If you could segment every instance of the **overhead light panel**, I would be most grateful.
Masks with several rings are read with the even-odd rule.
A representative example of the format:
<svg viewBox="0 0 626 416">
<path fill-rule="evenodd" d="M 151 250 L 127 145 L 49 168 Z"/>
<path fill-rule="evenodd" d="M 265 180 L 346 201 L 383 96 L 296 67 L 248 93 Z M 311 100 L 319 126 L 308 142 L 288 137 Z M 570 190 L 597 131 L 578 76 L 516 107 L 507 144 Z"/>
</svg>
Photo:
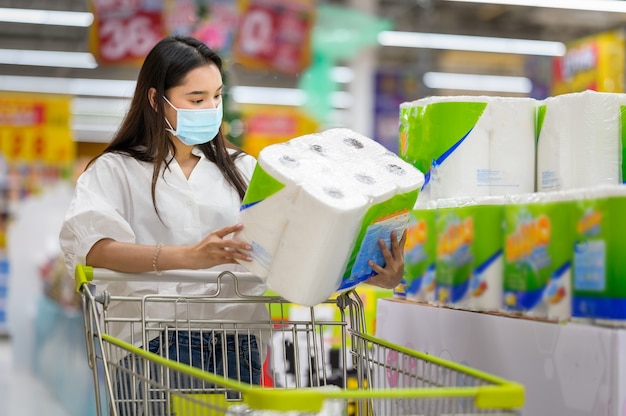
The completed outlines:
<svg viewBox="0 0 626 416">
<path fill-rule="evenodd" d="M 338 83 L 351 83 L 354 79 L 354 72 L 351 67 L 340 66 L 336 66 L 331 69 L 330 76 L 332 80 Z"/>
<path fill-rule="evenodd" d="M 564 56 L 567 47 L 562 42 L 504 38 L 460 35 L 429 33 L 390 31 L 382 31 L 378 36 L 379 45 L 387 46 L 421 48 L 448 50 L 458 50 L 484 52 L 550 56 Z"/>
<path fill-rule="evenodd" d="M 94 18 L 92 13 L 86 12 L 59 11 L 32 9 L 4 8 L 0 8 L 0 22 L 22 23 L 31 24 L 53 25 L 83 27 L 89 27 L 93 22 Z"/>
<path fill-rule="evenodd" d="M 298 107 L 307 103 L 307 93 L 301 89 L 291 88 L 258 87 L 252 86 L 233 86 L 230 91 L 232 97 L 235 102 L 249 104 L 281 105 Z M 336 108 L 348 108 L 353 104 L 352 95 L 344 91 L 336 91 L 330 94 L 331 105 Z"/>
<path fill-rule="evenodd" d="M 229 90 L 233 100 L 239 103 L 254 104 L 282 105 L 297 106 L 305 105 L 306 99 L 306 93 L 302 90 L 290 88 L 257 87 L 249 86 L 234 86 Z"/>
<path fill-rule="evenodd" d="M 529 7 L 550 8 L 576 10 L 621 13 L 626 13 L 626 2 L 618 0 L 446 0 L 450 1 L 470 3 L 493 4 L 521 6 Z"/>
<path fill-rule="evenodd" d="M 94 57 L 91 53 L 83 52 L 44 51 L 42 50 L 28 50 L 0 49 L 0 64 L 39 66 L 55 67 L 78 68 L 83 68 L 92 69 L 97 67 L 98 65 Z"/>
<path fill-rule="evenodd" d="M 423 82 L 425 86 L 432 89 L 459 90 L 514 93 L 527 94 L 531 92 L 532 86 L 530 79 L 523 77 L 487 75 L 433 72 L 426 72 L 423 77 Z"/>
<path fill-rule="evenodd" d="M 136 82 L 131 80 L 92 79 L 82 78 L 35 77 L 30 76 L 1 76 L 0 81 L 0 91 L 30 92 L 82 96 L 131 98 L 135 90 Z M 301 106 L 306 103 L 307 95 L 305 91 L 295 88 L 280 88 L 245 86 L 234 86 L 229 90 L 233 100 L 239 103 L 274 105 Z M 336 91 L 330 95 L 331 104 L 336 108 L 349 108 L 352 104 L 352 95 L 343 91 Z M 78 101 L 77 105 L 84 107 L 85 113 L 94 113 L 94 101 Z M 127 100 L 111 101 L 107 103 L 116 106 L 124 106 Z"/>
<path fill-rule="evenodd" d="M 46 93 L 56 94 L 96 96 L 111 97 L 133 97 L 136 81 L 120 80 L 73 78 L 38 77 L 28 76 L 5 76 L 0 77 L 0 90 L 9 91 Z"/>
</svg>

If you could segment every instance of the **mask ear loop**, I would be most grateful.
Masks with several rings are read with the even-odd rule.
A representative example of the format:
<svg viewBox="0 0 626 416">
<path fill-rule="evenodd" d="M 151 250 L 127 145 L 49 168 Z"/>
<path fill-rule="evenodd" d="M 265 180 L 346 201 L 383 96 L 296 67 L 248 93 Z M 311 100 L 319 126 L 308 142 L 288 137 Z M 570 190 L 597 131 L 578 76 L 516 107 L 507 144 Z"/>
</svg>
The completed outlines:
<svg viewBox="0 0 626 416">
<path fill-rule="evenodd" d="M 165 130 L 168 131 L 174 135 L 177 136 L 176 130 L 174 129 L 169 121 L 165 115 L 164 113 L 164 118 L 169 127 L 170 128 Z M 164 96 L 163 95 L 164 100 L 177 112 L 178 112 L 178 109 Z"/>
</svg>

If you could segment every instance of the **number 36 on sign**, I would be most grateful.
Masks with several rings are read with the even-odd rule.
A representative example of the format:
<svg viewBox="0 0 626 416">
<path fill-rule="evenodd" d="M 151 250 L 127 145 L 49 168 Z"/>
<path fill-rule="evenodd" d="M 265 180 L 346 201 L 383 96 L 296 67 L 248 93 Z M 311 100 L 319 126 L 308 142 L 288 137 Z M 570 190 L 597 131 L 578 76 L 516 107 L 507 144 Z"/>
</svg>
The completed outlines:
<svg viewBox="0 0 626 416">
<path fill-rule="evenodd" d="M 162 17 L 164 5 L 164 0 L 91 0 L 90 4 L 94 15 L 94 23 L 91 28 L 90 43 L 92 52 L 99 62 L 103 64 L 132 63 L 138 65 L 154 45 L 165 35 L 165 31 Z"/>
</svg>

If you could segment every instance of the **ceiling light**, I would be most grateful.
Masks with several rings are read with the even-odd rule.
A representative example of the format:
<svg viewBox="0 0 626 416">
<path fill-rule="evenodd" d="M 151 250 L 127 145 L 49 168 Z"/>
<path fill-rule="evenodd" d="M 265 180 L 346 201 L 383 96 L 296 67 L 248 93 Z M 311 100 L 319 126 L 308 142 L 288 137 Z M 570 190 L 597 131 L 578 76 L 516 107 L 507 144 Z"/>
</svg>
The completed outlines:
<svg viewBox="0 0 626 416">
<path fill-rule="evenodd" d="M 564 56 L 567 47 L 562 42 L 504 38 L 459 35 L 428 33 L 391 31 L 384 31 L 378 34 L 378 42 L 384 46 L 390 46 L 405 47 L 471 51 L 518 54 L 527 55 Z"/>
<path fill-rule="evenodd" d="M 249 104 L 283 105 L 290 106 L 303 106 L 307 100 L 307 93 L 301 89 L 291 88 L 255 87 L 253 86 L 233 86 L 230 90 L 231 96 L 235 102 Z M 334 108 L 349 108 L 352 104 L 352 95 L 343 91 L 337 91 L 330 94 L 330 101 Z"/>
<path fill-rule="evenodd" d="M 446 0 L 449 1 L 476 3 L 509 5 L 547 8 L 554 8 L 576 10 L 595 11 L 621 13 L 626 13 L 626 2 L 614 0 Z"/>
<path fill-rule="evenodd" d="M 255 104 L 283 105 L 296 106 L 302 106 L 306 101 L 306 93 L 302 90 L 290 88 L 253 87 L 251 86 L 233 86 L 230 91 L 233 100 L 240 103 Z"/>
<path fill-rule="evenodd" d="M 5 76 L 0 77 L 0 90 L 8 91 L 31 92 L 74 95 L 100 96 L 109 97 L 131 97 L 134 92 L 136 81 L 118 80 L 73 78 L 38 77 L 28 76 Z"/>
<path fill-rule="evenodd" d="M 340 66 L 336 66 L 331 69 L 330 77 L 334 81 L 338 83 L 349 83 L 353 81 L 354 77 L 354 72 L 352 68 L 348 67 Z"/>
<path fill-rule="evenodd" d="M 0 8 L 0 22 L 23 23 L 32 24 L 55 25 L 65 26 L 88 27 L 92 24 L 94 18 L 92 13 L 86 12 L 58 11 L 31 9 L 4 8 Z"/>
<path fill-rule="evenodd" d="M 39 66 L 55 67 L 78 68 L 83 68 L 92 69 L 98 66 L 94 57 L 91 53 L 83 52 L 70 52 L 54 51 L 30 50 L 0 49 L 0 64 Z"/>
<path fill-rule="evenodd" d="M 431 72 L 426 72 L 423 77 L 424 86 L 433 89 L 460 90 L 500 92 L 527 94 L 530 93 L 532 86 L 530 79 L 524 77 L 504 76 L 486 75 L 466 74 Z"/>
</svg>

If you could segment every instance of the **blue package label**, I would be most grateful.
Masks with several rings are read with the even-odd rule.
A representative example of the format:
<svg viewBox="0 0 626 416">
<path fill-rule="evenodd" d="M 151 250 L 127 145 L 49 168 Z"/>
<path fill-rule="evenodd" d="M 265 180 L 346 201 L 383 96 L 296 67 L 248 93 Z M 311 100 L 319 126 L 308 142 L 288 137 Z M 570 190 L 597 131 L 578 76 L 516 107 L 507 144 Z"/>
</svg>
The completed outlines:
<svg viewBox="0 0 626 416">
<path fill-rule="evenodd" d="M 604 291 L 606 287 L 606 267 L 605 262 L 606 254 L 606 246 L 604 240 L 592 240 L 575 244 L 574 259 L 574 287 L 576 290 L 597 291 Z"/>
</svg>

